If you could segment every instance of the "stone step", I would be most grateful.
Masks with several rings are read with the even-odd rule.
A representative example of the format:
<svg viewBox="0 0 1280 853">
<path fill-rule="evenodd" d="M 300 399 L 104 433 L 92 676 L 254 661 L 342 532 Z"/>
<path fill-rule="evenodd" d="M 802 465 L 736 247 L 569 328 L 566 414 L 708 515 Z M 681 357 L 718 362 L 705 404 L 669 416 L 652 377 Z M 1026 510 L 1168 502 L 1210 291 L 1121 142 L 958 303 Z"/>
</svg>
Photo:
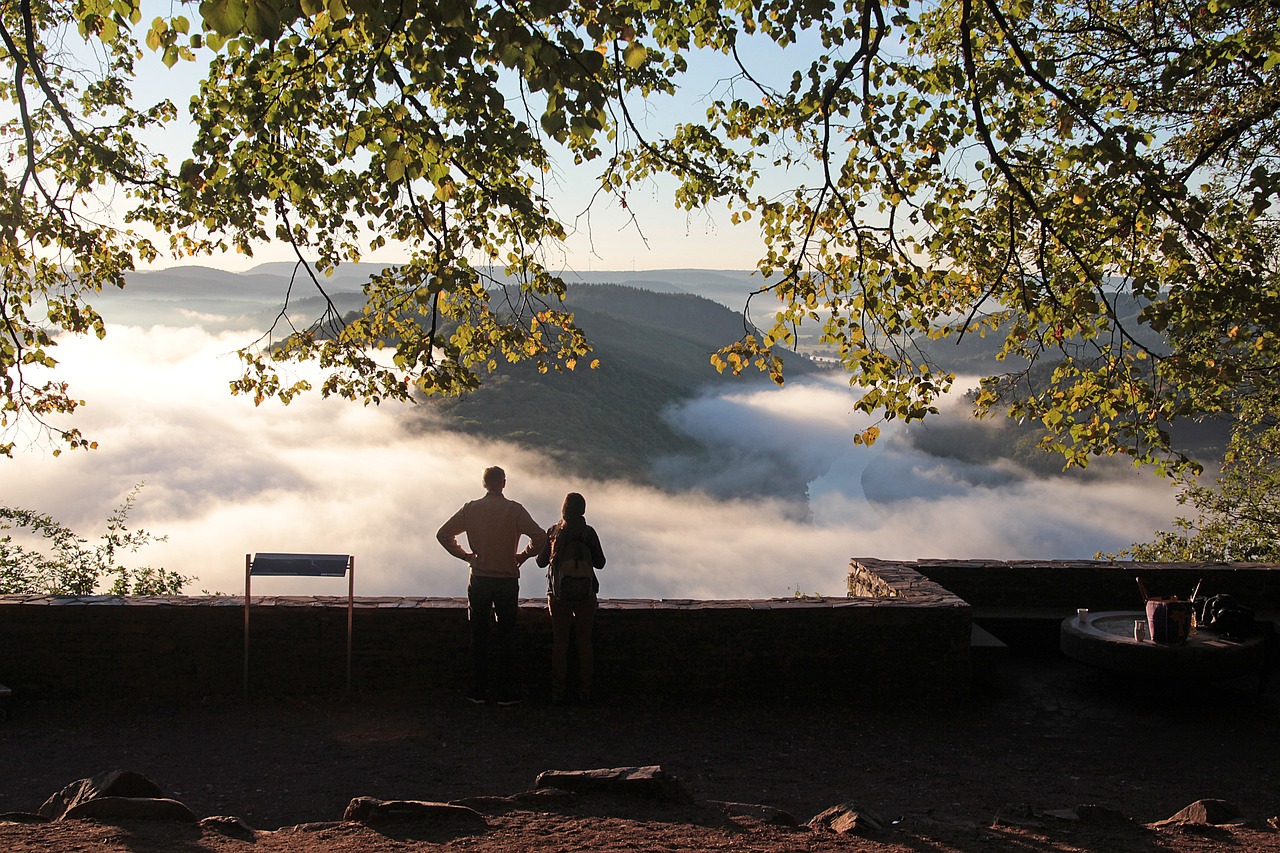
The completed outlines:
<svg viewBox="0 0 1280 853">
<path fill-rule="evenodd" d="M 970 634 L 970 660 L 971 676 L 976 683 L 985 683 L 993 680 L 1000 665 L 1009 655 L 1008 645 L 978 625 L 972 624 Z"/>
<path fill-rule="evenodd" d="M 972 624 L 970 635 L 970 644 L 971 650 L 986 653 L 1000 654 L 1002 650 L 1006 652 L 1009 646 L 977 624 Z"/>
</svg>

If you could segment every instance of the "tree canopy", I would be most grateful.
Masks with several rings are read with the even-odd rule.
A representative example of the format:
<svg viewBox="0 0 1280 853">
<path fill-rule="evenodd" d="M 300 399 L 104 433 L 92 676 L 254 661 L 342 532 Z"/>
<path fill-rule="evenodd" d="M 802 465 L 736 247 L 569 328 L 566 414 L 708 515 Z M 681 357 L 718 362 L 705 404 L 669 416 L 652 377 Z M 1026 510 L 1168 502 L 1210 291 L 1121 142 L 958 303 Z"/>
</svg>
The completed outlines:
<svg viewBox="0 0 1280 853">
<path fill-rule="evenodd" d="M 1075 0 L 681 0 L 471 0 L 219 0 L 166 4 L 163 16 L 144 21 L 140 0 L 17 0 L 0 8 L 0 97 L 13 108 L 0 133 L 6 149 L 0 215 L 2 413 L 6 427 L 75 410 L 70 389 L 45 377 L 58 332 L 103 334 L 89 301 L 95 288 L 121 286 L 134 261 L 287 241 L 298 252 L 300 278 L 323 288 L 323 273 L 393 241 L 407 247 L 406 262 L 369 279 L 362 315 L 295 318 L 285 305 L 277 328 L 242 352 L 246 370 L 233 391 L 286 401 L 310 385 L 281 379 L 279 361 L 315 360 L 326 373 L 319 391 L 372 402 L 473 389 L 497 359 L 531 360 L 542 369 L 575 369 L 590 347 L 560 302 L 565 285 L 543 259 L 566 230 L 554 213 L 546 178 L 559 161 L 594 165 L 599 193 L 618 197 L 659 176 L 675 178 L 674 206 L 717 209 L 765 238 L 745 334 L 712 357 L 721 370 L 763 369 L 782 381 L 778 351 L 808 325 L 838 352 L 865 411 L 908 420 L 926 417 L 956 378 L 925 356 L 921 340 L 996 335 L 1009 370 L 983 379 L 977 409 L 1038 421 L 1069 465 L 1113 453 L 1187 472 L 1197 465 L 1171 443 L 1167 426 L 1180 418 L 1221 417 L 1257 426 L 1274 416 L 1280 302 L 1276 265 L 1277 129 L 1280 3 L 1224 0 Z M 157 50 L 167 63 L 208 63 L 190 110 L 196 139 L 184 163 L 161 163 L 137 141 L 145 130 L 178 117 L 172 103 L 138 108 L 129 98 L 141 50 Z M 654 134 L 633 118 L 645 98 L 678 90 L 702 51 L 730 56 L 739 70 L 709 94 L 704 118 Z M 758 45 L 789 46 L 769 59 L 797 57 L 787 84 L 751 65 Z M 100 217 L 102 194 L 115 192 L 127 211 L 121 226 Z M 765 194 L 763 175 L 794 177 L 791 192 Z M 153 225 L 170 243 L 158 247 L 129 225 Z M 89 441 L 73 429 L 55 427 L 72 447 Z"/>
<path fill-rule="evenodd" d="M 1259 429 L 1238 429 L 1233 433 L 1219 477 L 1209 485 L 1197 481 L 1185 482 L 1178 498 L 1180 504 L 1189 505 L 1196 511 L 1193 517 L 1180 516 L 1174 520 L 1173 530 L 1156 531 L 1152 541 L 1136 544 L 1110 557 L 1154 561 L 1226 562 L 1235 561 L 1274 563 L 1280 562 L 1280 467 L 1280 428 L 1272 426 Z"/>
</svg>

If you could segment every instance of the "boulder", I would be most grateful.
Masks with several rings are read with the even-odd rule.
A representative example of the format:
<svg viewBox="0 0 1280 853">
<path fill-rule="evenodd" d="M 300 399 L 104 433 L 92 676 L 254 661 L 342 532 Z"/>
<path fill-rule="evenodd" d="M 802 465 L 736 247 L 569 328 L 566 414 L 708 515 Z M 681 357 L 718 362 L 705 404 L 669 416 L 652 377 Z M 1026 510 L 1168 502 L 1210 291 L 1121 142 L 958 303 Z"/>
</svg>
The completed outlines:
<svg viewBox="0 0 1280 853">
<path fill-rule="evenodd" d="M 69 810 L 82 803 L 103 797 L 146 798 L 162 798 L 166 795 L 160 788 L 144 776 L 135 772 L 123 770 L 113 770 L 71 783 L 47 799 L 38 810 L 39 814 L 51 820 L 61 819 Z"/>
<path fill-rule="evenodd" d="M 816 830 L 827 830 L 842 834 L 882 831 L 887 824 L 882 818 L 866 808 L 851 802 L 847 802 L 827 809 L 809 820 L 808 826 Z"/>
<path fill-rule="evenodd" d="M 228 837 L 246 841 L 251 841 L 257 837 L 257 830 L 250 826 L 242 819 L 236 816 L 219 815 L 206 817 L 200 820 L 199 824 L 202 829 L 214 832 Z"/>
<path fill-rule="evenodd" d="M 184 803 L 168 798 L 148 797 L 99 796 L 75 804 L 66 810 L 60 820 L 90 819 L 108 823 L 120 820 L 148 820 L 196 823 L 198 819 Z"/>
<path fill-rule="evenodd" d="M 1241 825 L 1246 822 L 1239 809 L 1229 802 L 1217 799 L 1201 799 L 1184 808 L 1170 818 L 1151 824 L 1152 827 L 1185 826 L 1203 826 Z"/>
<path fill-rule="evenodd" d="M 555 788 L 580 794 L 598 794 L 631 796 L 678 804 L 690 804 L 695 801 L 679 780 L 656 765 L 650 766 L 613 768 L 575 771 L 546 771 L 538 775 L 535 781 L 535 789 Z"/>
<path fill-rule="evenodd" d="M 711 801 L 710 804 L 718 808 L 726 815 L 731 818 L 748 818 L 768 825 L 792 827 L 799 826 L 799 821 L 789 813 L 781 809 L 769 805 L 721 801 Z"/>
</svg>

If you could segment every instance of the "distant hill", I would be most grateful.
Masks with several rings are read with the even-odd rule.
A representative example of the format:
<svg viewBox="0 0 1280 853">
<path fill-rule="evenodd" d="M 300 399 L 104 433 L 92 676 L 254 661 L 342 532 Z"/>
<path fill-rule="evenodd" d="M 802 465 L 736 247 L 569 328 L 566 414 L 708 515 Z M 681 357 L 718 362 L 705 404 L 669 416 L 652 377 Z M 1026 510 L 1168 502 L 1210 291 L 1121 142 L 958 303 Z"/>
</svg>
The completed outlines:
<svg viewBox="0 0 1280 853">
<path fill-rule="evenodd" d="M 754 370 L 742 378 L 720 376 L 710 367 L 710 353 L 744 334 L 743 309 L 750 294 L 766 283 L 748 270 L 667 270 L 567 272 L 568 302 L 595 345 L 600 369 L 541 375 L 526 365 L 503 365 L 478 392 L 461 399 L 433 401 L 408 415 L 422 429 L 438 428 L 511 441 L 542 451 L 574 470 L 650 482 L 654 460 L 706 458 L 709 449 L 670 428 L 662 416 L 667 409 L 710 388 L 764 381 Z M 197 265 L 134 273 L 125 291 L 108 290 L 93 300 L 111 324 L 199 326 L 212 333 L 243 331 L 250 342 L 273 322 L 287 294 L 293 319 L 304 322 L 321 314 L 324 302 L 309 279 L 298 275 L 293 263 L 275 262 L 239 274 Z M 908 439 L 924 452 L 983 464 L 1009 458 L 1041 476 L 1059 472 L 1061 460 L 1033 448 L 1040 432 L 1036 424 L 977 423 L 959 414 L 939 417 L 907 431 Z M 994 360 L 1003 336 L 970 334 L 959 340 L 917 342 L 935 364 L 969 377 L 1019 369 L 1022 365 Z M 363 308 L 362 284 L 383 264 L 347 264 L 321 283 L 341 314 Z M 1173 430 L 1177 445 L 1202 457 L 1217 455 L 1227 433 L 1223 424 L 1181 424 Z M 1120 296 L 1115 312 L 1146 346 L 1163 349 L 1159 336 L 1133 322 L 1142 305 Z M 801 355 L 786 353 L 788 378 L 822 368 Z M 770 486 L 788 494 L 798 487 L 771 476 Z"/>
<path fill-rule="evenodd" d="M 996 355 L 1005 340 L 1005 332 L 999 330 L 985 334 L 970 333 L 960 337 L 937 341 L 921 338 L 916 341 L 919 348 L 937 365 L 963 375 L 983 375 L 1021 370 L 1026 366 L 1026 362 L 1018 359 L 997 360 Z M 1110 297 L 1117 320 L 1137 342 L 1155 352 L 1167 352 L 1167 345 L 1160 335 L 1138 321 L 1138 316 L 1147 303 L 1135 299 L 1127 293 L 1112 293 Z"/>
<path fill-rule="evenodd" d="M 126 324 L 200 325 L 212 332 L 263 327 L 272 320 L 287 297 L 297 319 L 306 320 L 321 308 L 322 298 L 313 283 L 291 262 L 268 262 L 245 272 L 232 272 L 195 264 L 131 273 L 125 290 L 108 289 L 91 300 L 111 322 Z M 762 286 L 759 276 L 747 271 L 675 270 L 563 272 L 569 284 L 615 284 L 661 293 L 698 295 L 740 313 L 750 293 Z M 369 277 L 385 268 L 383 264 L 360 263 L 341 266 L 332 276 L 320 279 L 320 285 L 343 314 L 363 305 L 362 288 Z"/>
<path fill-rule="evenodd" d="M 212 334 L 228 331 L 254 333 L 245 342 L 253 340 L 270 325 L 287 299 L 294 317 L 307 322 L 322 311 L 322 298 L 311 281 L 301 275 L 291 284 L 292 265 L 278 263 L 279 270 L 258 269 L 248 272 L 233 272 L 200 266 L 187 266 L 131 273 L 126 288 L 105 290 L 90 300 L 111 325 L 159 325 L 181 327 L 197 326 Z M 363 279 L 352 275 L 322 281 L 326 291 L 337 305 L 340 314 L 359 309 L 364 301 L 361 287 Z"/>
<path fill-rule="evenodd" d="M 624 272 L 620 271 L 578 271 L 564 274 L 565 282 L 589 284 L 618 284 L 658 293 L 682 293 L 704 297 L 740 313 L 744 308 L 750 294 L 764 286 L 766 282 L 755 272 L 738 270 L 669 269 Z"/>
<path fill-rule="evenodd" d="M 129 277 L 128 291 L 151 298 L 173 300 L 216 293 L 225 298 L 277 300 L 296 271 L 298 292 L 311 288 L 311 282 L 290 262 L 268 262 L 244 272 L 232 272 L 195 264 L 132 273 Z M 668 269 L 635 271 L 561 271 L 567 284 L 617 284 L 657 292 L 699 295 L 739 311 L 748 295 L 762 286 L 763 281 L 758 274 L 743 270 Z M 340 266 L 331 276 L 319 279 L 329 293 L 358 292 L 369 277 L 385 269 L 385 264 L 359 263 Z"/>
<path fill-rule="evenodd" d="M 697 442 L 672 430 L 663 417 L 664 410 L 718 384 L 769 381 L 754 374 L 738 378 L 718 374 L 710 363 L 711 353 L 744 334 L 742 315 L 704 297 L 674 293 L 660 293 L 616 284 L 572 285 L 566 301 L 593 343 L 600 367 L 592 371 L 583 366 L 573 372 L 540 374 L 528 364 L 502 365 L 478 390 L 462 398 L 429 401 L 421 428 L 437 428 L 510 441 L 544 452 L 572 472 L 649 483 L 653 462 L 663 456 L 700 454 L 703 449 Z M 809 360 L 793 354 L 785 354 L 788 376 L 799 376 L 820 369 Z"/>
<path fill-rule="evenodd" d="M 717 385 L 730 387 L 769 381 L 753 369 L 741 378 L 719 375 L 709 362 L 712 352 L 744 336 L 743 304 L 760 279 L 742 271 L 665 270 L 626 273 L 609 271 L 565 276 L 570 282 L 566 303 L 593 343 L 600 368 L 589 370 L 585 359 L 574 372 L 538 374 L 529 364 L 503 365 L 477 391 L 462 398 L 433 399 L 405 412 L 413 429 L 442 430 L 513 442 L 546 454 L 570 471 L 648 483 L 658 459 L 705 457 L 706 449 L 691 437 L 675 432 L 664 419 L 664 411 Z M 268 263 L 241 274 L 196 266 L 135 273 L 125 290 L 101 294 L 97 302 L 110 324 L 200 326 L 210 333 L 245 331 L 247 343 L 273 323 L 287 295 L 293 320 L 302 323 L 321 314 L 324 302 L 308 278 L 297 276 L 291 263 Z M 363 264 L 345 267 L 321 284 L 342 315 L 363 309 L 362 283 L 382 266 Z M 821 369 L 799 354 L 784 353 L 788 378 Z M 780 483 L 775 487 L 790 495 L 796 484 Z"/>
<path fill-rule="evenodd" d="M 1021 423 L 1000 419 L 981 421 L 943 416 L 908 428 L 907 437 L 918 449 L 935 456 L 958 459 L 979 464 L 989 464 L 999 460 L 1010 460 L 1041 477 L 1062 473 L 1063 460 L 1057 455 L 1044 452 L 1037 445 L 1045 429 L 1036 421 Z M 1025 370 L 1026 360 L 1011 358 L 999 362 L 996 356 L 1004 341 L 1004 332 L 998 331 L 984 337 L 976 334 L 941 341 L 921 340 L 917 344 L 933 363 L 964 377 L 995 375 Z M 1223 420 L 1209 419 L 1202 422 L 1184 420 L 1168 427 L 1175 449 L 1202 460 L 1222 457 L 1229 434 L 1230 422 Z M 1149 327 L 1138 322 L 1139 315 L 1147 303 L 1122 292 L 1112 292 L 1110 297 L 1116 318 L 1137 343 L 1156 353 L 1166 353 L 1169 348 L 1164 339 Z M 1031 373 L 1032 382 L 1046 382 L 1058 362 L 1048 358 L 1038 363 Z M 1104 475 L 1110 466 L 1103 460 L 1094 460 L 1092 473 L 1086 475 L 1074 472 L 1072 476 Z M 1112 460 L 1121 467 L 1128 467 L 1128 460 Z"/>
</svg>

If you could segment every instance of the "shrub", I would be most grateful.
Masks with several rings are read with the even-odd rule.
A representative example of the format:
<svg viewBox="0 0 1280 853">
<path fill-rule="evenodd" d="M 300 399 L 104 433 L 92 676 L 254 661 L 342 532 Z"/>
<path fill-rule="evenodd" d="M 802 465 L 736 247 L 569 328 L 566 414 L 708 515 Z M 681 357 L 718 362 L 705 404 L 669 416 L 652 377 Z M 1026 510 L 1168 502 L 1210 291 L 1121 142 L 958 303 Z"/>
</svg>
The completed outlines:
<svg viewBox="0 0 1280 853">
<path fill-rule="evenodd" d="M 16 543 L 12 534 L 5 532 L 0 538 L 0 594 L 87 595 L 102 591 L 120 595 L 177 595 L 192 578 L 161 568 L 127 566 L 119 561 L 123 555 L 136 552 L 152 542 L 164 542 L 167 537 L 154 535 L 144 530 L 129 530 L 127 520 L 142 487 L 141 483 L 135 486 L 108 518 L 105 531 L 94 546 L 49 515 L 25 509 L 0 506 L 0 531 L 17 531 L 25 534 L 24 539 L 37 541 L 39 545 Z"/>
</svg>

